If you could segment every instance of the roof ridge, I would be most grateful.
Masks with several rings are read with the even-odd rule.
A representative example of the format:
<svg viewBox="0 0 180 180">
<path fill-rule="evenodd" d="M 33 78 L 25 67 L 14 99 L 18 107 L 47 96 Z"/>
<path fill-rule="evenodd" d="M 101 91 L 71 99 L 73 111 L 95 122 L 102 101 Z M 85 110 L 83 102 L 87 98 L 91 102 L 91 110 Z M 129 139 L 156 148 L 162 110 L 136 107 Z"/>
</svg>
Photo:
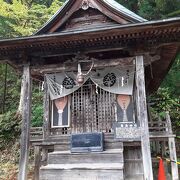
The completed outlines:
<svg viewBox="0 0 180 180">
<path fill-rule="evenodd" d="M 127 14 L 137 20 L 141 22 L 149 21 L 148 20 L 143 18 L 127 8 L 114 0 L 101 0 L 103 1 L 107 4 L 108 4 L 113 8 L 119 11 L 123 11 L 122 12 Z"/>
</svg>

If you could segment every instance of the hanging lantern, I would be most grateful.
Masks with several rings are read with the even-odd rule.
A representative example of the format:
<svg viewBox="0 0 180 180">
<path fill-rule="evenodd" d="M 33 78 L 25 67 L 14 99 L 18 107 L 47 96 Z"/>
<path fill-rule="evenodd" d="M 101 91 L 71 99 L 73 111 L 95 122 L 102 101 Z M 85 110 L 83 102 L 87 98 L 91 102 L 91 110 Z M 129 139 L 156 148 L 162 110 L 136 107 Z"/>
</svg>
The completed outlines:
<svg viewBox="0 0 180 180">
<path fill-rule="evenodd" d="M 92 62 L 92 64 L 88 72 L 84 74 L 83 74 L 81 69 L 81 65 L 82 64 L 78 63 L 78 68 L 77 79 L 76 79 L 79 84 L 83 84 L 85 79 L 84 77 L 88 75 L 92 69 L 94 64 L 94 62 Z M 83 61 L 82 60 L 82 62 L 83 62 Z"/>
<path fill-rule="evenodd" d="M 62 117 L 63 111 L 66 105 L 68 100 L 67 96 L 61 98 L 59 98 L 55 100 L 55 104 L 58 111 L 58 126 L 62 126 L 63 125 L 62 121 Z"/>
<path fill-rule="evenodd" d="M 84 75 L 82 74 L 81 67 L 80 63 L 78 63 L 78 68 L 77 81 L 80 85 L 81 84 L 84 82 Z"/>
<path fill-rule="evenodd" d="M 84 76 L 81 74 L 77 76 L 77 81 L 80 85 L 81 84 L 84 82 Z"/>
</svg>

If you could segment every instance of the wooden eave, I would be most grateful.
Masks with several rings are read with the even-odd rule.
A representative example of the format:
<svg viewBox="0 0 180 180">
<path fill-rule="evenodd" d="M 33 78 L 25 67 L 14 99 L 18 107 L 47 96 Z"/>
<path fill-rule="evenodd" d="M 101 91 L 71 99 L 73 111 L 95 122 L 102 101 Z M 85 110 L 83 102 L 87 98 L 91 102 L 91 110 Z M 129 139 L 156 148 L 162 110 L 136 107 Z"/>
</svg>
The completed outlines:
<svg viewBox="0 0 180 180">
<path fill-rule="evenodd" d="M 33 57 L 36 60 L 31 64 L 32 70 L 36 65 L 42 67 L 40 66 L 46 65 L 46 60 L 42 61 L 44 57 L 48 58 L 52 56 L 57 57 L 63 55 L 74 55 L 78 52 L 87 54 L 93 52 L 100 52 L 118 50 L 123 50 L 129 52 L 129 56 L 133 56 L 137 54 L 145 54 L 154 50 L 154 56 L 158 50 L 160 56 L 160 60 L 152 63 L 152 70 L 149 65 L 146 68 L 146 87 L 148 92 L 150 93 L 157 89 L 165 76 L 171 65 L 176 55 L 179 50 L 180 42 L 180 18 L 174 18 L 170 19 L 157 21 L 152 21 L 141 23 L 131 24 L 112 27 L 95 29 L 72 32 L 66 32 L 32 36 L 10 39 L 0 40 L 0 61 L 6 60 L 19 69 L 22 67 L 24 54 L 29 58 L 30 64 Z M 32 71 L 32 75 L 37 76 L 44 76 L 41 73 L 37 74 Z M 59 61 L 59 64 L 63 63 Z M 151 70 L 153 72 L 152 76 Z"/>
<path fill-rule="evenodd" d="M 127 39 L 130 42 L 134 42 L 137 48 L 138 42 L 145 43 L 148 47 L 152 47 L 155 45 L 161 46 L 161 44 L 175 44 L 179 45 L 180 41 L 180 18 L 173 18 L 171 19 L 155 21 L 150 21 L 142 23 L 130 24 L 117 26 L 115 27 L 111 27 L 79 31 L 65 32 L 49 34 L 41 35 L 37 35 L 26 37 L 17 38 L 0 40 L 0 53 L 1 57 L 10 55 L 15 53 L 24 51 L 32 53 L 37 51 L 41 51 L 44 47 L 47 53 L 48 50 L 53 51 L 52 47 L 53 48 L 58 48 L 59 50 L 63 50 L 66 48 L 70 49 L 74 49 L 76 52 L 86 50 L 86 48 L 91 49 L 96 45 L 95 49 L 99 44 L 99 49 L 104 48 L 103 43 L 106 48 L 109 42 L 113 49 L 116 45 L 119 48 L 133 48 L 133 44 L 127 43 Z M 112 42 L 117 42 L 113 45 Z"/>
</svg>

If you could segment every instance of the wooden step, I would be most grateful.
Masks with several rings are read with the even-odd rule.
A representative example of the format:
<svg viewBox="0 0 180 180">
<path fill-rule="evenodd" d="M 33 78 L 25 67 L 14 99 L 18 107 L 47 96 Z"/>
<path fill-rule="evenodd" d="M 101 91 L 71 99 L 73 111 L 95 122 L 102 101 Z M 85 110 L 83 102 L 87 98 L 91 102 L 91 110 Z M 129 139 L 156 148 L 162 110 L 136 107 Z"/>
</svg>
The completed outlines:
<svg viewBox="0 0 180 180">
<path fill-rule="evenodd" d="M 70 150 L 70 143 L 68 140 L 67 142 L 63 142 L 57 145 L 54 145 L 54 151 L 66 151 Z"/>
<path fill-rule="evenodd" d="M 111 149 L 123 149 L 123 143 L 117 140 L 112 139 L 108 138 L 110 139 L 105 139 L 104 142 L 104 150 Z M 54 150 L 57 151 L 65 151 L 70 150 L 70 140 L 66 139 L 68 140 L 64 140 L 61 142 L 60 140 L 58 144 L 54 146 Z"/>
<path fill-rule="evenodd" d="M 133 146 L 135 147 L 124 147 L 124 173 L 125 179 L 130 180 L 142 180 L 144 179 L 143 174 L 143 169 L 142 156 L 141 149 L 140 145 L 139 147 L 137 146 Z"/>
<path fill-rule="evenodd" d="M 105 150 L 110 149 L 123 149 L 123 143 L 119 141 L 112 139 L 108 139 L 104 141 L 104 148 Z"/>
<path fill-rule="evenodd" d="M 86 163 L 90 163 L 90 164 L 95 162 L 98 163 L 122 163 L 123 161 L 123 150 L 121 149 L 110 149 L 112 150 L 108 150 L 101 152 L 96 152 L 78 153 L 72 153 L 69 151 L 57 151 L 48 154 L 48 164 L 63 164 Z"/>
<path fill-rule="evenodd" d="M 128 180 L 144 180 L 144 175 L 142 174 L 135 174 L 133 175 L 125 176 L 125 178 L 123 179 Z"/>
<path fill-rule="evenodd" d="M 61 136 L 56 135 L 58 136 L 51 136 L 45 141 L 48 141 L 53 142 L 51 141 L 57 142 L 61 142 L 59 143 L 64 142 L 70 141 L 71 136 L 69 135 L 59 135 Z"/>
<path fill-rule="evenodd" d="M 40 168 L 40 180 L 109 180 L 114 179 L 119 180 L 123 180 L 123 163 L 90 163 L 92 164 L 86 163 L 83 163 L 79 164 L 50 164 L 46 166 Z"/>
</svg>

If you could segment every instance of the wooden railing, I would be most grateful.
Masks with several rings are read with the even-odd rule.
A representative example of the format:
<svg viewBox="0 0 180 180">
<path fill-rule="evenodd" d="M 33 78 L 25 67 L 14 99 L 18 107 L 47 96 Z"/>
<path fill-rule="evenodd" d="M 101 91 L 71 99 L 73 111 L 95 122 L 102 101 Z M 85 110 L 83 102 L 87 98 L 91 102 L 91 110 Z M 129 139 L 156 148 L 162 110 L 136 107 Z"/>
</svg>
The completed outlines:
<svg viewBox="0 0 180 180">
<path fill-rule="evenodd" d="M 154 122 L 149 122 L 149 130 L 150 134 L 152 132 L 167 132 L 168 131 L 167 128 L 167 122 L 165 121 L 152 121 Z"/>
<path fill-rule="evenodd" d="M 172 135 L 172 130 L 170 117 L 168 112 L 166 112 L 166 118 L 162 119 L 163 118 L 157 118 L 159 119 L 149 121 L 149 129 L 150 137 L 153 138 L 161 136 L 161 137 L 165 136 L 164 137 L 171 135 Z M 37 142 L 42 141 L 43 137 L 43 128 L 41 127 L 32 127 L 30 132 L 30 136 L 31 142 Z"/>
<path fill-rule="evenodd" d="M 30 141 L 33 142 L 38 142 L 43 140 L 43 128 L 41 127 L 32 127 L 30 131 Z"/>
<path fill-rule="evenodd" d="M 162 136 L 166 137 L 167 136 L 171 136 L 172 134 L 171 120 L 170 119 L 169 112 L 166 112 L 166 117 L 164 118 L 157 117 L 157 119 L 150 120 L 148 126 L 149 124 L 149 131 L 151 138 L 152 136 L 157 137 Z"/>
</svg>

